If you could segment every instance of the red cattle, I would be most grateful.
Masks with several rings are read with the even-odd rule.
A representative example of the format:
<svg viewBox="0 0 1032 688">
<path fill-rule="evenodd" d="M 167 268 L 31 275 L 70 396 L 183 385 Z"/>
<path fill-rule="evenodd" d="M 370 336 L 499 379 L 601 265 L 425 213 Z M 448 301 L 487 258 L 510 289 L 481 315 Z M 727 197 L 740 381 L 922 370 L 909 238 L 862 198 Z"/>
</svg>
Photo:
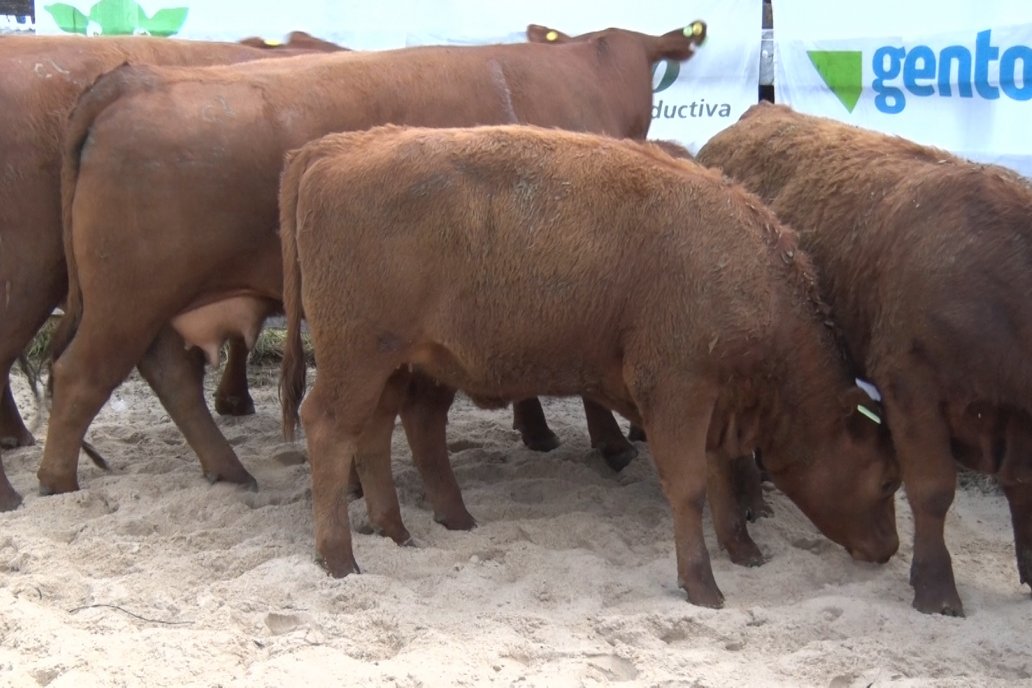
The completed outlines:
<svg viewBox="0 0 1032 688">
<path fill-rule="evenodd" d="M 643 424 L 673 517 L 679 582 L 695 605 L 722 606 L 701 531 L 708 470 L 758 447 L 776 484 L 829 536 L 861 560 L 885 561 L 897 548 L 892 495 L 898 486 L 887 433 L 857 411 L 871 400 L 853 383 L 817 294 L 808 258 L 758 199 L 699 165 L 674 159 L 655 146 L 585 134 L 518 126 L 426 129 L 390 127 L 327 136 L 288 156 L 280 196 L 287 338 L 281 387 L 286 430 L 292 431 L 304 378 L 300 323 L 306 317 L 319 367 L 313 389 L 302 409 L 312 471 L 316 548 L 331 575 L 356 572 L 344 495 L 353 459 L 363 480 L 371 512 L 397 507 L 393 491 L 372 494 L 390 478 L 390 439 L 408 371 L 413 368 L 478 400 L 496 401 L 538 395 L 585 395 Z M 408 537 L 396 513 L 386 521 L 395 540 Z"/>
<path fill-rule="evenodd" d="M 818 267 L 824 296 L 833 306 L 859 370 L 881 389 L 915 525 L 911 582 L 915 590 L 914 607 L 923 612 L 962 615 L 963 611 L 944 538 L 944 520 L 955 493 L 957 460 L 974 469 L 996 474 L 1011 507 L 1020 582 L 1032 584 L 1032 360 L 1032 313 L 1027 302 L 1032 289 L 1032 186 L 1027 179 L 997 166 L 970 163 L 943 151 L 764 103 L 749 110 L 739 122 L 716 136 L 698 153 L 700 162 L 719 167 L 760 195 L 782 219 L 794 226 Z"/>
<path fill-rule="evenodd" d="M 59 178 L 61 141 L 65 121 L 79 94 L 104 72 L 126 62 L 180 65 L 229 63 L 295 53 L 262 51 L 232 43 L 213 43 L 141 37 L 97 38 L 74 36 L 6 36 L 0 43 L 0 108 L 5 120 L 0 132 L 0 322 L 4 325 L 0 338 L 0 441 L 1 446 L 20 446 L 34 443 L 19 414 L 8 383 L 11 366 L 49 315 L 65 297 L 67 280 L 62 246 Z M 237 345 L 228 370 L 216 404 L 227 411 L 244 380 L 243 393 L 246 398 L 246 379 L 242 372 L 247 353 Z M 0 511 L 14 508 L 21 500 L 5 480 L 0 481 Z"/>
<path fill-rule="evenodd" d="M 326 52 L 344 51 L 349 49 L 316 37 L 303 31 L 294 31 L 289 34 L 285 42 L 257 37 L 250 37 L 240 40 L 241 44 L 256 48 L 278 50 L 287 49 Z"/>
<path fill-rule="evenodd" d="M 264 315 L 280 307 L 282 282 L 276 190 L 284 152 L 328 132 L 364 128 L 384 122 L 438 126 L 520 121 L 643 139 L 651 121 L 651 65 L 660 59 L 688 59 L 699 39 L 690 29 L 654 36 L 614 29 L 584 40 L 553 46 L 532 43 L 471 47 L 424 47 L 372 53 L 339 53 L 222 67 L 186 69 L 128 66 L 109 72 L 82 96 L 69 122 L 62 177 L 65 240 L 70 282 L 68 316 L 55 336 L 54 397 L 46 446 L 38 475 L 44 492 L 75 490 L 78 445 L 95 413 L 136 363 L 198 454 L 207 477 L 247 483 L 253 480 L 215 426 L 200 394 L 201 361 L 184 350 L 183 342 L 213 354 L 225 336 L 253 337 Z"/>
</svg>

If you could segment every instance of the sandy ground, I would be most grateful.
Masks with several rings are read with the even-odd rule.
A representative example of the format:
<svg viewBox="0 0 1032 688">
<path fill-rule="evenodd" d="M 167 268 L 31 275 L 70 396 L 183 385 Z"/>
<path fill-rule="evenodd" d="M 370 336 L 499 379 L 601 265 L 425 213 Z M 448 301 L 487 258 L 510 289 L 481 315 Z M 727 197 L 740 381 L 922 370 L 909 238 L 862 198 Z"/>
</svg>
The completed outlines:
<svg viewBox="0 0 1032 688">
<path fill-rule="evenodd" d="M 309 476 L 300 445 L 281 441 L 272 368 L 255 371 L 257 416 L 218 421 L 261 487 L 257 493 L 204 481 L 196 460 L 147 387 L 135 377 L 118 390 L 88 434 L 114 466 L 110 475 L 81 460 L 79 493 L 45 498 L 36 495 L 37 446 L 4 453 L 3 462 L 26 503 L 14 513 L 0 514 L 0 685 L 7 686 L 496 686 L 982 686 L 1032 685 L 1032 600 L 1018 584 L 1009 519 L 1004 498 L 972 488 L 960 492 L 947 524 L 947 537 L 968 619 L 930 617 L 913 612 L 907 576 L 912 528 L 908 509 L 900 496 L 901 552 L 883 567 L 857 564 L 819 532 L 773 487 L 766 492 L 776 514 L 750 527 L 769 562 L 756 570 L 734 566 L 707 535 L 718 582 L 728 600 L 723 611 L 690 606 L 676 587 L 671 519 L 646 453 L 618 476 L 588 446 L 578 401 L 547 401 L 545 411 L 564 446 L 548 455 L 524 450 L 506 412 L 485 412 L 461 401 L 453 411 L 449 432 L 455 468 L 478 529 L 452 533 L 433 523 L 400 428 L 396 433 L 394 466 L 405 520 L 420 546 L 401 548 L 375 535 L 356 535 L 355 550 L 364 574 L 332 580 L 314 563 Z M 356 525 L 365 521 L 363 501 L 350 507 Z M 19 378 L 19 402 L 30 408 Z"/>
</svg>

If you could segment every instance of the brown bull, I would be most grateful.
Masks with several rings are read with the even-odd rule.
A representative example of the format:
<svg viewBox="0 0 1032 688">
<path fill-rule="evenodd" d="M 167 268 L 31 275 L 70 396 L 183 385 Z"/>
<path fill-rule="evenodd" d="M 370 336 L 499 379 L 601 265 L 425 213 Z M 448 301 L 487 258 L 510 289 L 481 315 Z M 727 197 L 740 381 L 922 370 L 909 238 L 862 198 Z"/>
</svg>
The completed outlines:
<svg viewBox="0 0 1032 688">
<path fill-rule="evenodd" d="M 7 36 L 0 43 L 0 111 L 5 119 L 0 131 L 0 328 L 0 446 L 24 446 L 34 441 L 19 415 L 8 383 L 11 366 L 51 312 L 65 298 L 67 281 L 61 235 L 60 186 L 60 150 L 64 123 L 79 94 L 102 73 L 126 62 L 180 65 L 202 65 L 262 59 L 291 52 L 271 52 L 229 43 L 212 43 L 141 37 L 93 38 L 74 36 Z M 216 403 L 225 408 L 240 387 L 246 352 L 237 347 Z M 21 499 L 4 480 L 0 481 L 0 511 L 16 507 Z"/>
<path fill-rule="evenodd" d="M 349 49 L 316 37 L 303 31 L 292 31 L 288 36 L 286 41 L 271 40 L 258 37 L 250 37 L 240 40 L 239 43 L 250 47 L 275 50 L 288 49 L 327 52 L 343 51 Z"/>
<path fill-rule="evenodd" d="M 652 145 L 555 130 L 511 126 L 440 130 L 391 127 L 328 136 L 291 155 L 283 175 L 280 204 L 288 333 L 281 390 L 286 428 L 292 431 L 304 374 L 300 335 L 301 312 L 307 318 L 319 367 L 315 384 L 302 409 L 312 471 L 316 548 L 330 573 L 338 577 L 355 571 L 344 491 L 353 459 L 362 477 L 389 476 L 390 435 L 400 403 L 399 385 L 412 367 L 481 401 L 538 395 L 586 395 L 644 425 L 664 491 L 673 509 L 678 579 L 692 603 L 714 607 L 722 605 L 703 538 L 702 512 L 707 490 L 707 467 L 759 447 L 774 481 L 831 538 L 860 559 L 885 561 L 897 548 L 892 497 L 898 486 L 887 433 L 856 410 L 871 399 L 853 384 L 817 293 L 809 260 L 760 200 L 705 168 L 670 157 Z M 366 490 L 366 498 L 381 507 L 392 497 Z"/>
<path fill-rule="evenodd" d="M 200 361 L 184 351 L 183 341 L 212 353 L 225 336 L 253 337 L 264 315 L 280 306 L 282 283 L 276 191 L 284 152 L 328 132 L 364 128 L 383 122 L 439 126 L 521 121 L 643 139 L 651 121 L 651 67 L 658 59 L 688 59 L 701 38 L 689 29 L 654 37 L 614 28 L 564 45 L 523 44 L 470 47 L 425 47 L 373 53 L 341 53 L 204 69 L 124 67 L 103 76 L 80 100 L 69 121 L 62 180 L 66 254 L 69 258 L 69 315 L 54 338 L 57 352 L 74 335 L 53 366 L 53 405 L 44 456 L 38 473 L 43 491 L 77 490 L 77 447 L 93 416 L 137 362 L 197 454 L 207 477 L 247 483 L 253 480 L 215 426 L 200 394 Z"/>
<path fill-rule="evenodd" d="M 1032 315 L 1027 301 L 1032 290 L 1032 188 L 1028 181 L 1003 168 L 966 162 L 940 150 L 828 120 L 800 114 L 782 106 L 759 105 L 746 112 L 741 121 L 713 138 L 699 153 L 700 162 L 721 168 L 765 199 L 780 218 L 795 227 L 819 269 L 824 296 L 836 310 L 853 358 L 882 392 L 915 525 L 911 580 L 915 593 L 913 606 L 922 612 L 961 615 L 963 611 L 944 538 L 944 519 L 955 495 L 956 461 L 997 476 L 1011 507 L 1020 582 L 1032 584 L 1032 361 Z"/>
</svg>

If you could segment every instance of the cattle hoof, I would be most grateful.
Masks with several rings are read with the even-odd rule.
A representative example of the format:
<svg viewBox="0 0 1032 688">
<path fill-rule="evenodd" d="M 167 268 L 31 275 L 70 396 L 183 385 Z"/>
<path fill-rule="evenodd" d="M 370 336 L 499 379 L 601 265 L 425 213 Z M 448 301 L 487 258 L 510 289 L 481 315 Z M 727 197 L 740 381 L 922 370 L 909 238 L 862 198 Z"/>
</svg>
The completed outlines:
<svg viewBox="0 0 1032 688">
<path fill-rule="evenodd" d="M 79 487 L 76 479 L 69 481 L 49 481 L 40 479 L 39 486 L 39 494 L 42 496 L 48 496 L 78 491 Z"/>
<path fill-rule="evenodd" d="M 614 472 L 619 472 L 627 466 L 638 454 L 638 450 L 633 445 L 625 444 L 612 449 L 607 445 L 603 445 L 599 448 L 606 463 Z"/>
<path fill-rule="evenodd" d="M 0 495 L 0 512 L 12 511 L 18 508 L 23 501 L 21 496 L 15 491 L 12 488 L 10 491 Z"/>
<path fill-rule="evenodd" d="M 694 592 L 685 588 L 688 602 L 694 605 L 704 607 L 715 609 L 723 608 L 725 599 L 722 593 L 717 589 Z"/>
<path fill-rule="evenodd" d="M 745 512 L 745 516 L 748 522 L 755 522 L 762 518 L 773 516 L 773 510 L 771 506 L 761 499 L 756 504 L 746 507 Z"/>
<path fill-rule="evenodd" d="M 240 470 L 231 475 L 229 474 L 205 472 L 204 476 L 211 485 L 217 482 L 224 482 L 238 484 L 247 491 L 258 492 L 258 485 L 256 479 L 248 472 L 241 468 Z"/>
<path fill-rule="evenodd" d="M 249 395 L 241 396 L 232 395 L 224 397 L 215 396 L 215 407 L 217 414 L 225 416 L 240 416 L 253 415 L 255 412 L 255 407 L 252 399 Z"/>
<path fill-rule="evenodd" d="M 637 425 L 632 424 L 629 429 L 627 437 L 629 441 L 640 442 L 646 442 L 647 438 L 645 430 Z"/>
<path fill-rule="evenodd" d="M 764 564 L 766 560 L 759 548 L 751 542 L 734 551 L 729 549 L 729 556 L 732 562 L 737 565 L 751 568 L 758 567 Z"/>
<path fill-rule="evenodd" d="M 335 578 L 342 578 L 351 574 L 359 574 L 362 572 L 353 557 L 349 556 L 337 558 L 335 557 L 333 562 L 322 556 L 317 556 L 316 561 L 329 575 Z"/>
<path fill-rule="evenodd" d="M 15 448 L 31 446 L 35 445 L 35 439 L 28 431 L 14 435 L 6 435 L 0 438 L 0 449 L 15 449 Z"/>
<path fill-rule="evenodd" d="M 521 433 L 521 437 L 523 442 L 526 447 L 534 451 L 541 452 L 548 452 L 553 450 L 560 446 L 560 442 L 557 436 L 550 431 L 548 433 L 540 436 L 531 436 Z"/>
<path fill-rule="evenodd" d="M 936 600 L 930 599 L 923 599 L 921 595 L 916 594 L 912 606 L 918 611 L 927 614 L 940 614 L 944 616 L 957 617 L 963 618 L 965 615 L 959 596 L 952 599 L 940 599 Z"/>
<path fill-rule="evenodd" d="M 463 530 L 467 531 L 476 528 L 477 524 L 471 514 L 464 510 L 464 511 L 456 516 L 449 516 L 434 514 L 434 521 L 442 525 L 449 530 Z"/>
</svg>

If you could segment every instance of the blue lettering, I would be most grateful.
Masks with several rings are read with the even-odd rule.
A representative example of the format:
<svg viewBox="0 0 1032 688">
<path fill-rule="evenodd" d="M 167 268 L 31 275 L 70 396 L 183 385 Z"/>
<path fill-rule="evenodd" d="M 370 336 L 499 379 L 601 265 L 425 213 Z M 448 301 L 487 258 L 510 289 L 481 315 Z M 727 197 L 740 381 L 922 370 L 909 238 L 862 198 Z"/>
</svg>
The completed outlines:
<svg viewBox="0 0 1032 688">
<path fill-rule="evenodd" d="M 933 96 L 935 91 L 933 84 L 918 84 L 917 79 L 934 79 L 936 75 L 936 60 L 935 55 L 931 48 L 922 44 L 911 49 L 907 55 L 903 69 L 904 84 L 911 93 L 918 96 Z"/>
<path fill-rule="evenodd" d="M 1032 99 L 1032 47 L 1024 45 L 1017 45 L 1006 50 L 1001 57 L 1000 66 L 1000 76 L 1001 88 L 1007 96 L 1015 100 L 1024 101 Z M 1020 88 L 1015 82 L 1018 73 L 1016 64 L 1019 59 L 1022 63 L 1021 82 Z"/>
<path fill-rule="evenodd" d="M 990 30 L 985 30 L 977 34 L 975 56 L 975 77 L 974 82 L 975 88 L 981 97 L 990 100 L 999 98 L 999 89 L 990 85 L 988 79 L 989 63 L 998 59 L 999 49 L 990 45 Z"/>
<path fill-rule="evenodd" d="M 939 70 L 938 83 L 940 95 L 948 97 L 952 96 L 953 70 L 952 63 L 957 63 L 956 80 L 959 96 L 965 98 L 973 97 L 971 76 L 972 62 L 971 52 L 963 46 L 955 45 L 942 49 L 939 58 Z"/>
<path fill-rule="evenodd" d="M 876 94 L 875 105 L 879 111 L 889 114 L 897 114 L 905 108 L 905 98 L 901 89 L 885 85 L 885 79 L 891 80 L 899 77 L 906 52 L 904 48 L 886 46 L 880 48 L 875 52 L 872 65 L 875 77 L 872 83 L 872 87 Z"/>
<path fill-rule="evenodd" d="M 958 97 L 971 98 L 976 94 L 986 100 L 999 100 L 1001 90 L 1010 99 L 1021 101 L 1032 100 L 1032 47 L 1025 45 L 1012 46 L 1003 51 L 992 43 L 991 29 L 976 33 L 974 52 L 962 45 L 951 45 L 944 48 L 937 55 L 929 45 L 916 45 L 909 49 L 899 46 L 883 46 L 875 50 L 872 61 L 874 101 L 877 110 L 887 114 L 899 114 L 906 106 L 906 92 L 919 97 L 927 97 L 937 94 L 944 97 L 953 97 L 955 87 Z M 990 83 L 990 69 L 995 62 L 999 64 L 999 86 Z"/>
</svg>

